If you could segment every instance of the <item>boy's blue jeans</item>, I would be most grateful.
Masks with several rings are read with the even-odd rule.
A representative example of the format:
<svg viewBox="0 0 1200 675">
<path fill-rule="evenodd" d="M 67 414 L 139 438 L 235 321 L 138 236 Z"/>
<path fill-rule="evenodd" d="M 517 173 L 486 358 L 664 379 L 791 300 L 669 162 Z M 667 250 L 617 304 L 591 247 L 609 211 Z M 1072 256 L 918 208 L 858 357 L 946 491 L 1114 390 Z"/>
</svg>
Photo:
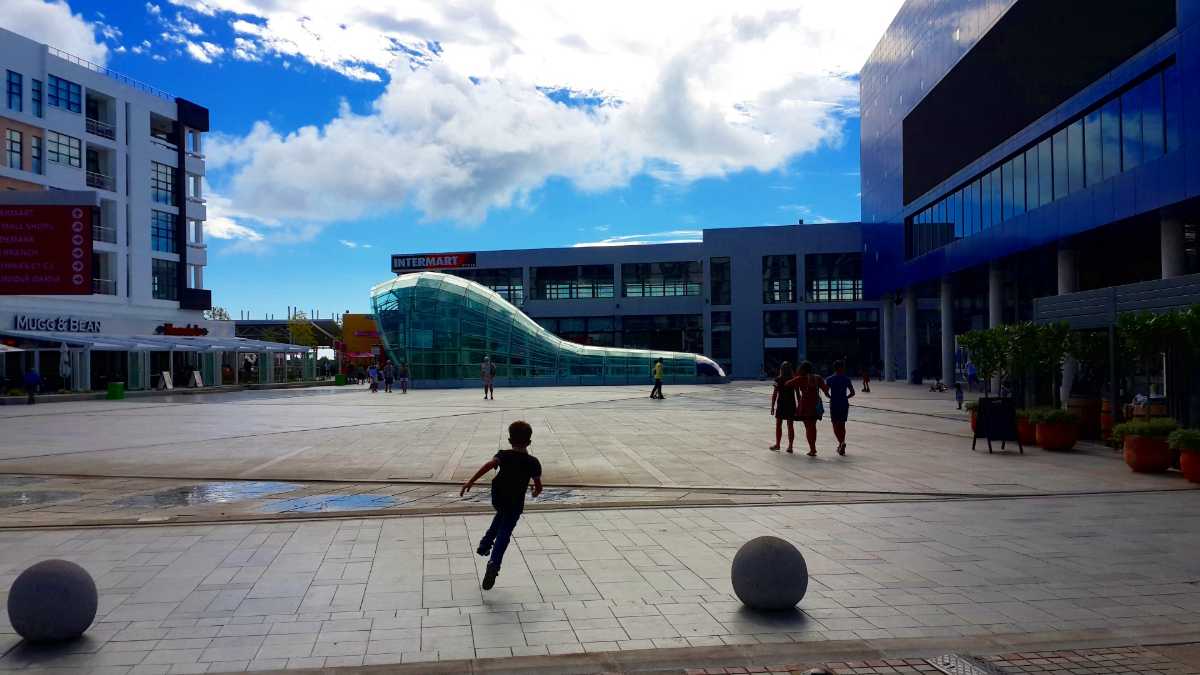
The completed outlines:
<svg viewBox="0 0 1200 675">
<path fill-rule="evenodd" d="M 512 533 L 522 513 L 520 509 L 502 508 L 497 507 L 497 511 L 489 528 L 481 540 L 480 547 L 486 549 L 491 547 L 491 553 L 488 565 L 498 571 L 501 565 L 504 554 L 509 544 Z"/>
</svg>

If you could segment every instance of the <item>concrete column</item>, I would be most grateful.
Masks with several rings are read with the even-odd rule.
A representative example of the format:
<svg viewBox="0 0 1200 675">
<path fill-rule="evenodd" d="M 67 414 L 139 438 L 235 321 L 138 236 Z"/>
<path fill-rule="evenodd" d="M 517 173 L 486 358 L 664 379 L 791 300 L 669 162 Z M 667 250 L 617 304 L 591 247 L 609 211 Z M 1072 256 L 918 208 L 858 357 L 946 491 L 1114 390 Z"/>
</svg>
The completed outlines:
<svg viewBox="0 0 1200 675">
<path fill-rule="evenodd" d="M 1077 251 L 1060 247 L 1057 254 L 1057 264 L 1058 294 L 1062 295 L 1078 291 Z M 1073 382 L 1077 369 L 1077 362 L 1069 357 L 1063 361 L 1062 378 L 1059 392 L 1061 401 L 1065 406 L 1070 396 Z"/>
<path fill-rule="evenodd" d="M 883 372 L 882 376 L 885 381 L 894 381 L 894 374 L 892 365 L 893 347 L 894 303 L 893 297 L 889 294 L 882 299 L 882 339 L 883 343 L 882 352 Z"/>
<path fill-rule="evenodd" d="M 905 323 L 905 342 L 906 354 L 904 375 L 906 381 L 911 381 L 911 374 L 917 368 L 918 358 L 917 325 L 917 299 L 915 287 L 909 287 L 905 289 L 904 301 Z"/>
<path fill-rule="evenodd" d="M 993 328 L 1003 324 L 1002 271 L 999 264 L 994 261 L 989 264 L 988 275 L 988 301 L 989 327 Z"/>
<path fill-rule="evenodd" d="M 941 377 L 944 384 L 950 386 L 955 382 L 954 361 L 954 333 L 952 285 L 950 277 L 944 277 L 941 282 L 940 294 L 941 360 L 942 367 Z"/>
<path fill-rule="evenodd" d="M 1169 218 L 1163 217 L 1160 224 L 1161 277 L 1165 279 L 1181 276 L 1185 273 L 1184 230 L 1182 221 L 1176 218 Z"/>
</svg>

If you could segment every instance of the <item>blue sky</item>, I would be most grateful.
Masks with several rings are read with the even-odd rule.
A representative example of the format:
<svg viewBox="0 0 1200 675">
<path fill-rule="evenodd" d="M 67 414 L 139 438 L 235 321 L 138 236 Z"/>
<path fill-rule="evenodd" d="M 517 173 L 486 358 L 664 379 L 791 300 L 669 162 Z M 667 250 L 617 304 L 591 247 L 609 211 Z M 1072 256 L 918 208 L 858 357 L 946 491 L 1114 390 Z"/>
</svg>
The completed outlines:
<svg viewBox="0 0 1200 675">
<path fill-rule="evenodd" d="M 635 3 L 559 16 L 552 6 L 469 1 L 452 11 L 437 2 L 363 3 L 266 3 L 249 0 L 163 0 L 153 3 L 70 0 L 73 26 L 63 27 L 62 5 L 40 0 L 11 0 L 25 5 L 24 26 L 2 17 L 0 23 L 209 107 L 213 128 L 209 145 L 210 238 L 206 284 L 229 313 L 283 314 L 288 305 L 331 311 L 365 311 L 369 286 L 389 277 L 389 254 L 577 245 L 615 239 L 634 241 L 692 238 L 703 228 L 856 220 L 859 215 L 857 71 L 899 4 L 894 0 L 879 0 L 839 9 L 822 2 L 765 3 L 729 16 L 723 2 L 676 17 L 667 6 L 646 9 Z"/>
</svg>

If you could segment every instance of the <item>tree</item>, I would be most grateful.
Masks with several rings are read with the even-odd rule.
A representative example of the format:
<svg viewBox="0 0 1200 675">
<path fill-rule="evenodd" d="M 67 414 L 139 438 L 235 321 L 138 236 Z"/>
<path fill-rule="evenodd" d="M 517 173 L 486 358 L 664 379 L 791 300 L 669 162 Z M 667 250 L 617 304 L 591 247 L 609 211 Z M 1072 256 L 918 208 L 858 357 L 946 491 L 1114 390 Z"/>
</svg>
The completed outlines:
<svg viewBox="0 0 1200 675">
<path fill-rule="evenodd" d="M 206 320 L 223 321 L 227 321 L 231 320 L 227 310 L 224 308 L 219 306 L 216 306 L 204 311 L 203 315 Z"/>
<path fill-rule="evenodd" d="M 1068 353 L 1077 363 L 1076 383 L 1072 383 L 1072 390 L 1078 388 L 1080 395 L 1089 396 L 1099 395 L 1105 376 L 1105 370 L 1108 360 L 1108 337 L 1104 332 L 1083 330 L 1071 332 L 1068 345 Z"/>
<path fill-rule="evenodd" d="M 288 321 L 289 342 L 293 344 L 312 347 L 317 346 L 316 332 L 311 322 L 303 312 L 295 312 Z"/>
<path fill-rule="evenodd" d="M 1001 327 L 970 331 L 960 337 L 960 344 L 968 353 L 971 360 L 976 367 L 982 380 L 986 383 L 997 376 L 1002 380 L 1006 379 L 1009 365 L 1008 340 Z"/>
<path fill-rule="evenodd" d="M 289 339 L 285 329 L 278 327 L 271 327 L 263 330 L 260 335 L 261 341 L 280 343 L 287 343 Z"/>
</svg>

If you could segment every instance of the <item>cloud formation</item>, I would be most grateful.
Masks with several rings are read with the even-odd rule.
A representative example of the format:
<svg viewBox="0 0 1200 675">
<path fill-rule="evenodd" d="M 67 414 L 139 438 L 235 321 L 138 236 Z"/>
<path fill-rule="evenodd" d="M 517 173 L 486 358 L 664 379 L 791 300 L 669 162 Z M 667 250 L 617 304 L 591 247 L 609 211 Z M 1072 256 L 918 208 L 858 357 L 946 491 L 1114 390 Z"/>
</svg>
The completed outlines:
<svg viewBox="0 0 1200 675">
<path fill-rule="evenodd" d="M 115 39 L 120 37 L 120 31 L 103 23 L 86 21 L 82 14 L 74 14 L 66 2 L 59 0 L 4 0 L 0 25 L 14 32 L 65 51 L 102 66 L 107 62 L 108 48 L 96 35 L 99 30 Z"/>
<path fill-rule="evenodd" d="M 678 243 L 686 243 L 702 241 L 703 234 L 701 230 L 681 229 L 640 234 L 615 236 L 596 241 L 574 243 L 571 247 L 596 247 Z"/>
</svg>

